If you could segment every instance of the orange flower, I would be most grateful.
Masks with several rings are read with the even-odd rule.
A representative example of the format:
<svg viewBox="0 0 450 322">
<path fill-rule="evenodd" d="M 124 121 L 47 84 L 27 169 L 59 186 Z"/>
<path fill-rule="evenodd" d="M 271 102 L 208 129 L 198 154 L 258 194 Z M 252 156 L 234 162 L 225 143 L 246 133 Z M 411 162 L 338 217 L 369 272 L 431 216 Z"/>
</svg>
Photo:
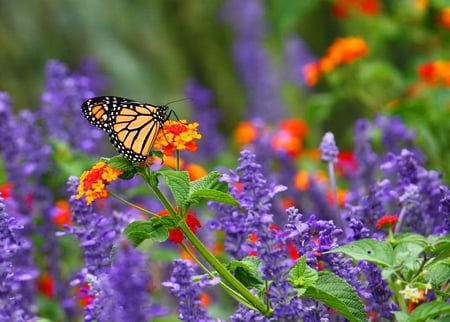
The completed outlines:
<svg viewBox="0 0 450 322">
<path fill-rule="evenodd" d="M 321 58 L 318 62 L 308 64 L 303 71 L 306 83 L 311 86 L 315 85 L 322 74 L 331 72 L 337 67 L 343 64 L 347 64 L 351 63 L 357 59 L 367 55 L 369 53 L 369 49 L 364 39 L 360 37 L 347 37 L 345 38 L 337 38 L 328 49 L 326 55 Z"/>
<path fill-rule="evenodd" d="M 320 62 L 313 62 L 306 64 L 303 68 L 303 77 L 306 84 L 307 85 L 311 87 L 317 85 L 318 82 L 321 75 L 321 68 Z"/>
<path fill-rule="evenodd" d="M 297 137 L 302 138 L 306 137 L 309 131 L 307 123 L 303 120 L 299 118 L 291 118 L 289 119 L 285 119 L 280 122 L 279 127 L 282 130 L 284 130 L 288 132 L 293 136 Z"/>
<path fill-rule="evenodd" d="M 346 197 L 348 192 L 348 190 L 339 188 L 337 188 L 337 205 L 341 207 L 343 207 L 345 204 Z M 327 198 L 330 204 L 334 204 L 334 195 L 333 191 L 329 189 L 328 191 L 327 189 Z"/>
<path fill-rule="evenodd" d="M 334 61 L 335 66 L 346 63 L 350 63 L 368 54 L 369 53 L 369 49 L 364 39 L 360 37 L 347 37 L 345 38 L 337 38 L 333 44 L 329 48 L 325 57 L 328 57 Z"/>
<path fill-rule="evenodd" d="M 447 7 L 443 9 L 436 15 L 436 20 L 438 25 L 445 29 L 450 29 L 450 7 Z"/>
<path fill-rule="evenodd" d="M 302 142 L 300 138 L 292 135 L 290 132 L 284 131 L 278 131 L 273 137 L 271 143 L 272 146 L 275 150 L 287 152 L 291 157 L 296 157 L 300 155 L 301 150 L 303 146 Z"/>
<path fill-rule="evenodd" d="M 176 151 L 187 150 L 193 152 L 197 151 L 197 145 L 195 140 L 202 138 L 202 135 L 198 133 L 197 129 L 199 125 L 197 122 L 189 123 L 185 120 L 173 121 L 174 120 L 169 120 L 165 122 L 162 131 L 159 131 L 157 138 L 154 144 L 154 149 L 162 149 L 164 155 L 172 155 Z"/>
<path fill-rule="evenodd" d="M 256 139 L 259 134 L 258 130 L 252 122 L 244 121 L 246 122 L 240 122 L 236 128 L 235 131 L 234 135 L 235 139 L 235 142 L 240 146 L 251 143 Z"/>
<path fill-rule="evenodd" d="M 380 5 L 378 0 L 335 0 L 332 7 L 332 11 L 335 16 L 342 19 L 347 18 L 351 12 L 355 12 L 367 16 L 374 16 L 378 14 L 380 10 Z"/>
<path fill-rule="evenodd" d="M 201 166 L 197 164 L 191 163 L 189 164 L 187 164 L 184 168 L 189 174 L 190 181 L 193 181 L 203 177 L 207 175 L 208 174 L 206 170 Z"/>
<path fill-rule="evenodd" d="M 448 87 L 450 86 L 450 61 L 437 61 L 433 62 L 428 62 L 423 64 L 419 66 L 418 73 L 423 82 L 434 86 L 442 84 L 443 86 Z"/>
<path fill-rule="evenodd" d="M 53 207 L 52 216 L 52 220 L 57 226 L 62 227 L 65 225 L 73 225 L 72 221 L 71 220 L 71 215 L 69 203 L 65 200 L 61 200 L 57 201 L 54 208 Z"/>
<path fill-rule="evenodd" d="M 99 162 L 94 165 L 92 169 L 87 171 L 84 171 L 80 178 L 78 189 L 78 193 L 76 197 L 78 199 L 85 196 L 87 205 L 91 204 L 95 200 L 108 197 L 108 191 L 106 190 L 106 186 L 113 181 L 117 180 L 122 173 L 122 171 L 111 167 L 104 162 Z"/>
</svg>

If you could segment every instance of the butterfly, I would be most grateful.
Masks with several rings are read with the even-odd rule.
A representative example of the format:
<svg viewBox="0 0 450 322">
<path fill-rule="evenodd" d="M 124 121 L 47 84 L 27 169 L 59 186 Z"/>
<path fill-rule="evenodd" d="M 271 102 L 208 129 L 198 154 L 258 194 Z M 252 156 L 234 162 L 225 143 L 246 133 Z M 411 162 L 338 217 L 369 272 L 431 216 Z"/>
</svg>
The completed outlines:
<svg viewBox="0 0 450 322">
<path fill-rule="evenodd" d="M 145 161 L 157 137 L 159 131 L 170 117 L 173 111 L 169 109 L 167 105 L 160 106 L 136 101 L 130 99 L 113 96 L 102 96 L 92 98 L 85 101 L 82 105 L 82 110 L 85 117 L 91 124 L 101 129 L 107 133 L 112 144 L 119 153 L 132 162 L 141 162 Z"/>
</svg>

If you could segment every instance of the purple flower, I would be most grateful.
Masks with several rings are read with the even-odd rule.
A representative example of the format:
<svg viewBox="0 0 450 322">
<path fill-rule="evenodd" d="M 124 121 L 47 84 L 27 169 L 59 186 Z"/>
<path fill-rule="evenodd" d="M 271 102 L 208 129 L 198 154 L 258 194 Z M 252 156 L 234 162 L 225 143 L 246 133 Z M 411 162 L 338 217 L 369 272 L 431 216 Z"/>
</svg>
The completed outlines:
<svg viewBox="0 0 450 322">
<path fill-rule="evenodd" d="M 316 57 L 313 56 L 308 47 L 306 43 L 301 38 L 294 34 L 291 34 L 286 38 L 284 46 L 285 67 L 286 73 L 290 79 L 299 84 L 305 86 L 306 84 L 302 71 L 305 66 L 309 63 L 316 61 Z"/>
<path fill-rule="evenodd" d="M 72 148 L 93 155 L 98 155 L 102 152 L 99 147 L 104 139 L 102 131 L 90 125 L 85 119 L 81 112 L 81 104 L 87 99 L 98 95 L 98 92 L 102 86 L 99 82 L 102 82 L 101 77 L 98 73 L 93 72 L 92 64 L 85 68 L 86 75 L 74 72 L 72 74 L 65 65 L 55 60 L 50 60 L 47 65 L 47 80 L 45 92 L 41 95 L 41 107 L 39 114 L 44 123 L 48 136 L 56 140 L 67 143 Z"/>
<path fill-rule="evenodd" d="M 382 164 L 381 168 L 386 174 L 391 176 L 393 182 L 390 194 L 395 201 L 401 205 L 400 216 L 401 221 L 395 228 L 399 230 L 404 223 L 412 232 L 420 233 L 425 235 L 434 234 L 445 234 L 448 230 L 439 210 L 440 201 L 444 197 L 441 179 L 441 173 L 431 170 L 426 170 L 418 161 L 415 154 L 405 149 L 398 154 L 389 154 L 386 162 Z M 428 225 L 423 225 L 424 221 Z"/>
<path fill-rule="evenodd" d="M 85 268 L 78 275 L 77 279 L 73 281 L 72 285 L 80 284 L 85 282 L 89 283 L 90 289 L 86 295 L 91 296 L 101 292 L 100 287 L 101 276 L 110 272 L 111 262 L 111 251 L 120 238 L 120 233 L 131 220 L 126 216 L 115 213 L 111 215 L 100 215 L 94 212 L 94 208 L 93 204 L 87 205 L 84 197 L 80 199 L 76 198 L 79 181 L 77 177 L 71 176 L 68 181 L 68 190 L 70 194 L 69 204 L 73 215 L 73 221 L 74 225 L 66 227 L 66 232 L 58 235 L 67 234 L 73 234 L 78 240 L 83 253 Z M 102 309 L 95 300 L 93 303 L 85 307 L 85 321 L 95 320 Z"/>
<path fill-rule="evenodd" d="M 122 321 L 139 322 L 160 317 L 168 313 L 168 309 L 155 305 L 153 305 L 149 296 L 148 289 L 151 283 L 151 278 L 147 261 L 147 256 L 140 252 L 124 241 L 119 249 L 115 254 L 112 266 L 108 274 L 101 274 L 98 285 L 99 293 L 94 301 L 99 313 L 97 318 L 101 321 Z"/>
<path fill-rule="evenodd" d="M 30 289 L 30 284 L 36 276 L 36 271 L 31 271 L 26 267 L 22 267 L 18 265 L 17 256 L 28 252 L 28 245 L 24 245 L 16 231 L 24 229 L 15 218 L 7 213 L 1 196 L 0 195 L 0 290 L 0 321 L 23 321 L 32 319 L 36 310 L 35 305 L 30 294 L 34 290 Z M 21 249 L 25 246 L 24 250 Z"/>
<path fill-rule="evenodd" d="M 248 255 L 248 253 L 254 250 L 255 245 L 246 241 L 247 237 L 253 233 L 259 236 L 264 232 L 273 221 L 272 205 L 271 201 L 276 194 L 286 189 L 284 186 L 268 184 L 261 170 L 261 165 L 256 162 L 256 155 L 248 150 L 243 150 L 239 159 L 239 165 L 235 171 L 223 176 L 223 180 L 229 184 L 231 194 L 240 202 L 240 207 L 236 207 L 212 202 L 210 204 L 217 212 L 217 218 L 212 225 L 226 232 L 226 237 L 224 242 L 226 250 L 235 258 L 240 259 Z M 237 183 L 242 184 L 242 192 L 232 186 Z M 246 210 L 245 215 L 240 208 Z"/>
<path fill-rule="evenodd" d="M 371 312 L 369 311 L 377 312 L 380 317 L 387 319 L 393 319 L 394 315 L 391 312 L 398 310 L 398 306 L 392 302 L 393 291 L 388 287 L 388 283 L 382 278 L 381 269 L 374 264 L 362 261 L 357 264 L 361 269 L 361 271 L 365 276 L 367 283 L 365 289 L 366 307 L 366 311 Z"/>
<path fill-rule="evenodd" d="M 333 133 L 329 132 L 325 133 L 320 144 L 319 149 L 322 153 L 321 158 L 322 161 L 329 163 L 335 163 L 338 161 L 337 157 L 339 152 L 338 148 L 336 145 Z"/>
<path fill-rule="evenodd" d="M 217 131 L 219 121 L 222 115 L 221 111 L 216 108 L 210 108 L 213 100 L 213 95 L 211 91 L 197 83 L 195 80 L 189 80 L 185 87 L 185 92 L 188 97 L 192 99 L 194 114 L 193 118 L 199 123 L 199 131 L 205 134 L 199 147 L 197 153 L 193 155 L 203 159 L 210 159 L 216 157 L 221 153 L 222 153 L 225 147 L 225 141 L 223 135 Z"/>
<path fill-rule="evenodd" d="M 235 35 L 235 42 L 233 46 L 233 54 L 236 66 L 244 87 L 248 102 L 248 110 L 249 116 L 257 116 L 262 117 L 267 121 L 275 121 L 281 119 L 285 114 L 285 109 L 279 96 L 279 79 L 271 65 L 269 53 L 264 47 L 263 40 L 265 32 L 264 9 L 262 1 L 256 0 L 249 0 L 245 1 L 237 0 L 229 0 L 225 3 L 224 14 L 225 18 L 232 28 Z"/>
<path fill-rule="evenodd" d="M 205 276 L 198 281 L 194 281 L 195 271 L 193 265 L 187 261 L 179 259 L 173 261 L 174 269 L 169 280 L 161 284 L 169 289 L 171 294 L 177 296 L 179 303 L 178 311 L 179 313 L 179 318 L 183 321 L 211 321 L 212 319 L 208 316 L 207 311 L 203 308 L 199 297 L 201 293 L 202 288 L 209 285 L 217 285 L 221 280 L 217 278 L 210 279 Z"/>
</svg>

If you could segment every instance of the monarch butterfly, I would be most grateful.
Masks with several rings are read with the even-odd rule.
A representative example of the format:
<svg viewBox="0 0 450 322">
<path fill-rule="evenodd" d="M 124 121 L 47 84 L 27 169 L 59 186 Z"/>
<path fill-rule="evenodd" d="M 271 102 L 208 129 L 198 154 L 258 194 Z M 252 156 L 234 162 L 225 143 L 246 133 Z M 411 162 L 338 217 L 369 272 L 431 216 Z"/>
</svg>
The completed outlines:
<svg viewBox="0 0 450 322">
<path fill-rule="evenodd" d="M 132 162 L 141 162 L 145 161 L 156 139 L 158 133 L 165 121 L 169 119 L 173 111 L 169 109 L 167 105 L 158 106 L 114 96 L 103 96 L 91 98 L 85 101 L 82 105 L 82 110 L 85 117 L 90 123 L 106 132 L 109 136 L 110 141 L 118 152 Z"/>
</svg>

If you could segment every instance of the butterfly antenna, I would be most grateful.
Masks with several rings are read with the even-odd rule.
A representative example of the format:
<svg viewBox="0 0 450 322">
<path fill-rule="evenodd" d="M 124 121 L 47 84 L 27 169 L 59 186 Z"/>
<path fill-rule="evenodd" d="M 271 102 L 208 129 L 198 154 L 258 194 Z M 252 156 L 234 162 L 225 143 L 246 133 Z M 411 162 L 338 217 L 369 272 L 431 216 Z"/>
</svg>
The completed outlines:
<svg viewBox="0 0 450 322">
<path fill-rule="evenodd" d="M 188 97 L 186 98 L 179 99 L 177 100 L 171 101 L 165 104 L 166 105 L 167 105 L 183 101 L 190 100 L 192 101 L 193 99 Z"/>
</svg>

